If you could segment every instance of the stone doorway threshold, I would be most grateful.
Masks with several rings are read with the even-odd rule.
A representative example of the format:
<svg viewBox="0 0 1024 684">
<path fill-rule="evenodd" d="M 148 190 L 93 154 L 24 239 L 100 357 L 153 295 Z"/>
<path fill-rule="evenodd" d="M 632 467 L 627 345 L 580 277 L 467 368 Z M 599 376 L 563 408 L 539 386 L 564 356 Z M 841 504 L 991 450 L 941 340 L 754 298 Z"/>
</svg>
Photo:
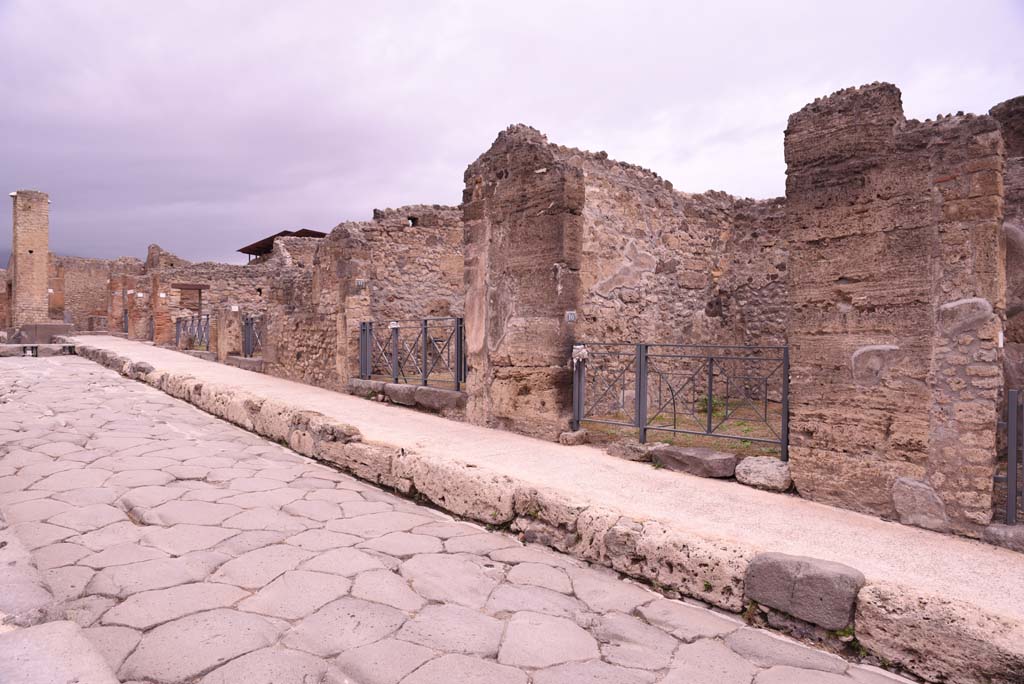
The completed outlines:
<svg viewBox="0 0 1024 684">
<path fill-rule="evenodd" d="M 360 477 L 423 498 L 456 515 L 525 532 L 528 537 L 651 583 L 664 591 L 693 597 L 733 612 L 750 611 L 745 578 L 755 558 L 766 553 L 800 556 L 846 565 L 862 573 L 866 581 L 856 594 L 854 628 L 835 632 L 836 637 L 853 636 L 869 652 L 927 680 L 1017 682 L 1024 665 L 1024 554 L 885 521 L 793 497 L 784 497 L 720 481 L 663 472 L 646 465 L 620 460 L 588 446 L 568 447 L 507 432 L 474 426 L 211 362 L 137 342 L 112 337 L 92 336 L 78 340 L 78 353 L 262 435 L 287 443 L 298 452 L 337 464 Z"/>
</svg>

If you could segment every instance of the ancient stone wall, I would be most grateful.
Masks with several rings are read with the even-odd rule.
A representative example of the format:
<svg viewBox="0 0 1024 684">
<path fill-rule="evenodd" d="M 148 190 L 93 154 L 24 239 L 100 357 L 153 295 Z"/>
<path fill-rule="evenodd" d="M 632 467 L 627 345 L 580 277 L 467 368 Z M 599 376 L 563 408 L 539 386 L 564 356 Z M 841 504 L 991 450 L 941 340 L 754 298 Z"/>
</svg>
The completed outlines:
<svg viewBox="0 0 1024 684">
<path fill-rule="evenodd" d="M 1007 286 L 1006 362 L 1007 386 L 1024 389 L 1024 97 L 1018 97 L 991 108 L 990 114 L 999 121 L 1006 152 L 1006 162 L 1004 174 L 1004 228 L 1007 246 L 1006 264 Z"/>
<path fill-rule="evenodd" d="M 10 306 L 10 292 L 11 286 L 8 279 L 8 272 L 4 269 L 0 269 L 0 331 L 5 330 L 11 326 L 10 315 L 11 315 Z"/>
<path fill-rule="evenodd" d="M 784 344 L 786 246 L 783 233 L 784 200 L 753 201 L 714 191 L 698 195 L 675 192 L 671 184 L 646 169 L 608 159 L 607 155 L 553 145 L 534 128 L 511 127 L 467 171 L 465 214 L 467 223 L 467 333 L 470 337 L 469 419 L 547 437 L 566 428 L 570 407 L 569 348 L 573 341 L 696 344 Z M 568 321 L 568 312 L 576 312 L 576 323 Z"/>
<path fill-rule="evenodd" d="M 923 123 L 904 119 L 898 89 L 883 83 L 844 91 L 809 105 L 790 117 L 784 148 L 788 165 L 786 215 L 789 243 L 788 280 L 791 302 L 789 333 L 792 360 L 790 465 L 798 491 L 808 498 L 930 527 L 973 533 L 990 519 L 1002 369 L 998 346 L 1005 293 L 1002 229 L 1003 151 L 998 126 L 992 117 L 958 116 Z"/>
<path fill-rule="evenodd" d="M 268 373 L 336 389 L 344 389 L 350 377 L 358 377 L 359 323 L 373 320 L 383 325 L 392 320 L 456 316 L 463 314 L 462 218 L 460 209 L 435 205 L 418 205 L 375 211 L 373 222 L 343 222 L 322 240 L 316 240 L 312 275 L 275 281 L 271 298 L 264 361 Z"/>
<path fill-rule="evenodd" d="M 13 238 L 10 269 L 13 284 L 12 315 L 12 327 L 18 327 L 27 323 L 46 323 L 49 319 L 48 294 L 48 259 L 49 200 L 46 193 L 29 190 L 18 190 L 13 197 Z"/>
<path fill-rule="evenodd" d="M 571 375 L 567 365 L 573 339 L 573 324 L 566 320 L 565 312 L 577 309 L 583 229 L 584 189 L 583 170 L 564 160 L 540 132 L 526 126 L 514 126 L 501 133 L 490 148 L 466 169 L 463 211 L 465 223 L 465 256 L 468 420 L 551 439 L 564 429 L 565 417 L 571 408 Z"/>
<path fill-rule="evenodd" d="M 108 300 L 108 284 L 113 268 L 112 260 L 59 256 L 51 254 L 49 270 L 49 310 L 51 318 L 73 324 L 78 330 L 85 330 L 90 316 L 106 316 L 109 307 Z"/>
</svg>

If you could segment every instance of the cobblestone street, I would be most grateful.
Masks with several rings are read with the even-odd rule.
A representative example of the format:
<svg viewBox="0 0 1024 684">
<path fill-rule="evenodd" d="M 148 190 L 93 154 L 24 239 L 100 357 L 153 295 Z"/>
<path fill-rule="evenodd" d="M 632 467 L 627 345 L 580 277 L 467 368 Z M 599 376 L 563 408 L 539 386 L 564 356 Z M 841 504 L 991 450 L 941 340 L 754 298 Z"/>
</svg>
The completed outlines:
<svg viewBox="0 0 1024 684">
<path fill-rule="evenodd" d="M 76 622 L 122 682 L 437 684 L 645 684 L 791 684 L 890 683 L 899 680 L 755 629 L 703 606 L 668 600 L 613 573 L 450 517 L 349 477 L 203 413 L 186 404 L 81 358 L 0 359 L 0 512 L 32 558 L 55 602 L 45 616 Z M 0 635 L 0 676 L 9 660 L 12 634 Z"/>
</svg>

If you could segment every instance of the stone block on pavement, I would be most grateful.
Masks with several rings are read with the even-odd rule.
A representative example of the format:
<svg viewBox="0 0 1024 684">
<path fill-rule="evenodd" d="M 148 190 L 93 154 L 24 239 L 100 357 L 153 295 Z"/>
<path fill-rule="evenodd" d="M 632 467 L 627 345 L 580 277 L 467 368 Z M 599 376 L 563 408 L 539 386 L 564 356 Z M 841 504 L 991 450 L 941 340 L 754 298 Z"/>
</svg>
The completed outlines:
<svg viewBox="0 0 1024 684">
<path fill-rule="evenodd" d="M 945 532 L 949 530 L 949 524 L 944 503 L 932 487 L 925 482 L 905 477 L 895 479 L 892 488 L 893 503 L 902 524 L 913 525 L 936 531 Z"/>
<path fill-rule="evenodd" d="M 739 462 L 735 469 L 735 477 L 740 483 L 757 488 L 772 491 L 787 491 L 792 484 L 792 480 L 788 463 L 773 457 L 748 457 Z"/>
<path fill-rule="evenodd" d="M 716 478 L 727 478 L 733 476 L 737 465 L 737 458 L 735 454 L 702 447 L 679 447 L 663 444 L 652 446 L 649 453 L 651 460 L 656 464 L 667 469 L 682 472 L 701 477 Z"/>
<path fill-rule="evenodd" d="M 855 569 L 842 564 L 813 558 L 777 553 L 762 553 L 754 557 L 747 570 L 745 581 L 746 598 L 830 630 L 841 630 L 850 624 L 856 605 L 857 595 L 865 581 L 864 575 Z"/>
</svg>

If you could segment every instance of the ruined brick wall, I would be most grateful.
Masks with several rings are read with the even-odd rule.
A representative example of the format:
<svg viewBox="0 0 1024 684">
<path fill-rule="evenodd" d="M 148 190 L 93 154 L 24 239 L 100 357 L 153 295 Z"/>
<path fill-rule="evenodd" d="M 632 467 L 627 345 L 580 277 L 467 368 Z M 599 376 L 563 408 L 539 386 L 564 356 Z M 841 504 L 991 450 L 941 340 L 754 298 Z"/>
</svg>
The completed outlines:
<svg viewBox="0 0 1024 684">
<path fill-rule="evenodd" d="M 110 260 L 51 255 L 50 263 L 49 306 L 51 318 L 71 323 L 79 330 L 87 329 L 87 321 L 90 316 L 106 316 L 109 308 L 108 297 L 108 282 L 114 269 L 114 262 Z"/>
<path fill-rule="evenodd" d="M 7 270 L 0 268 L 0 331 L 5 330 L 11 326 L 10 315 L 10 287 Z"/>
<path fill-rule="evenodd" d="M 465 258 L 468 420 L 550 439 L 563 430 L 571 404 L 571 375 L 567 365 L 573 338 L 572 324 L 566 321 L 564 312 L 577 309 L 584 207 L 583 170 L 563 160 L 539 132 L 526 126 L 514 126 L 501 133 L 491 147 L 466 169 L 463 205 L 465 228 Z"/>
<path fill-rule="evenodd" d="M 18 190 L 13 198 L 13 236 L 11 262 L 13 293 L 11 305 L 13 328 L 28 323 L 42 323 L 49 321 L 48 288 L 49 249 L 48 244 L 49 216 L 49 201 L 46 193 L 29 190 Z"/>
<path fill-rule="evenodd" d="M 1024 388 L 1024 97 L 1018 97 L 993 107 L 989 113 L 999 122 L 1005 145 L 1006 161 L 1004 176 L 1004 229 L 1007 245 L 1006 265 L 1007 285 L 1006 363 L 1007 387 Z"/>
<path fill-rule="evenodd" d="M 1002 370 L 998 341 L 1005 293 L 1002 229 L 1003 149 L 997 125 L 992 117 L 956 116 L 925 123 L 905 120 L 898 89 L 885 83 L 823 97 L 790 117 L 785 144 L 787 171 L 786 221 L 789 241 L 788 284 L 792 305 L 789 334 L 792 361 L 790 465 L 797 488 L 805 497 L 885 517 L 900 517 L 929 527 L 973 533 L 990 519 Z"/>
<path fill-rule="evenodd" d="M 554 145 L 536 130 L 518 125 L 501 134 L 490 150 L 468 168 L 464 210 L 466 219 L 467 333 L 470 337 L 469 419 L 548 437 L 567 427 L 571 381 L 567 374 L 570 345 L 575 341 L 761 345 L 785 343 L 786 259 L 783 200 L 753 201 L 718 192 L 682 194 L 650 170 L 608 159 L 607 155 Z M 567 311 L 576 311 L 575 325 L 565 320 Z"/>
<path fill-rule="evenodd" d="M 342 223 L 316 244 L 312 274 L 275 282 L 269 305 L 267 341 L 264 352 L 265 369 L 272 374 L 335 389 L 344 389 L 349 378 L 358 376 L 358 350 L 359 324 L 363 321 L 385 322 L 434 316 L 461 316 L 463 309 L 462 218 L 460 209 L 435 205 L 417 205 L 375 211 L 373 221 Z M 286 241 L 293 260 L 297 257 Z"/>
<path fill-rule="evenodd" d="M 722 192 L 692 194 L 675 191 L 671 184 L 646 169 L 608 159 L 606 155 L 557 148 L 563 159 L 583 169 L 585 186 L 584 223 L 576 340 L 581 341 L 753 345 L 785 343 L 785 283 L 786 251 L 782 227 L 784 200 L 757 201 L 737 198 Z"/>
</svg>

